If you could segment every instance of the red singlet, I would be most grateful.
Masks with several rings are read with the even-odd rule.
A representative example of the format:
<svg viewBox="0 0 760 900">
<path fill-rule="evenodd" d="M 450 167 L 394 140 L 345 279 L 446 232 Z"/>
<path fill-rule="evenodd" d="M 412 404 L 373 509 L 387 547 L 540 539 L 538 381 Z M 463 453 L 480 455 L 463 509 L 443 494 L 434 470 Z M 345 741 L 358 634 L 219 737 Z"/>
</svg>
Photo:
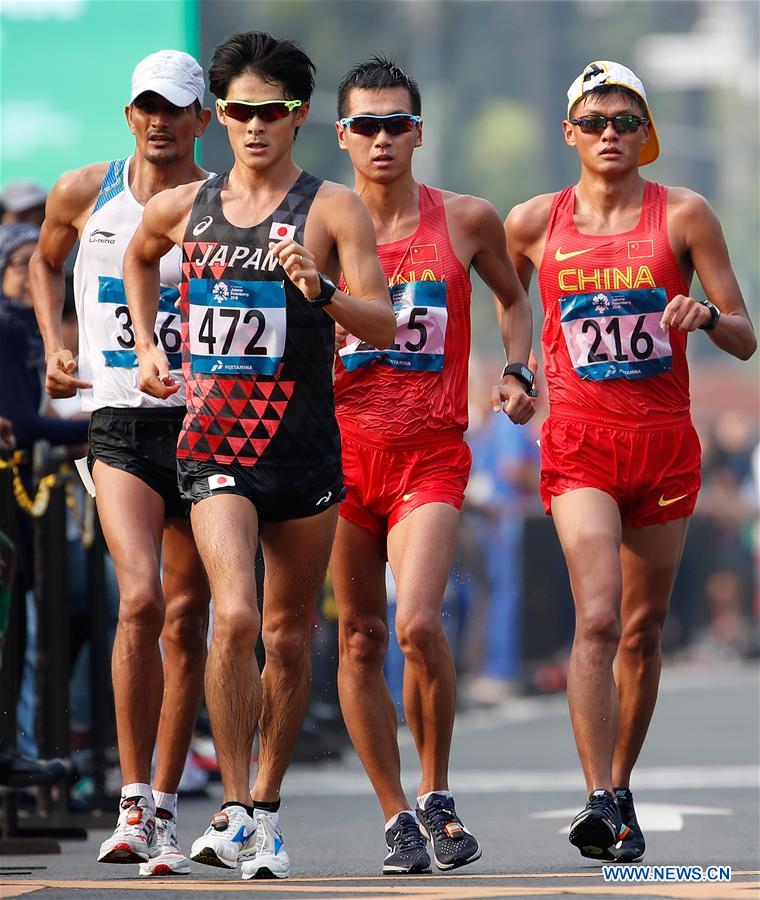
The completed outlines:
<svg viewBox="0 0 760 900">
<path fill-rule="evenodd" d="M 541 338 L 552 413 L 628 428 L 670 423 L 682 417 L 688 420 L 690 404 L 685 334 L 674 330 L 662 333 L 658 323 L 662 309 L 675 295 L 689 293 L 669 243 L 666 219 L 666 188 L 646 181 L 640 220 L 632 231 L 611 235 L 581 234 L 574 225 L 575 188 L 569 187 L 555 195 L 548 220 L 545 250 L 539 270 L 539 283 L 545 319 Z"/>
<path fill-rule="evenodd" d="M 378 246 L 378 255 L 392 294 L 399 327 L 394 345 L 389 351 L 378 351 L 350 336 L 336 361 L 335 396 L 337 417 L 342 432 L 381 447 L 420 447 L 446 439 L 459 439 L 467 427 L 468 365 L 470 346 L 470 278 L 452 249 L 441 191 L 420 184 L 419 188 L 420 224 L 413 236 Z"/>
</svg>

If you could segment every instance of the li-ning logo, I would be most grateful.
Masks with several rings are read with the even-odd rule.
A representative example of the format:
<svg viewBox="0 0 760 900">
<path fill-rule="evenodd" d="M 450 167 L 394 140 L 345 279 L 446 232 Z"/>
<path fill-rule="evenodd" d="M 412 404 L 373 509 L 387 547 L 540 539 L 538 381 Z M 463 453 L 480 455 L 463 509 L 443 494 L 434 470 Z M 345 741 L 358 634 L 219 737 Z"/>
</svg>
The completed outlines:
<svg viewBox="0 0 760 900">
<path fill-rule="evenodd" d="M 592 297 L 592 304 L 597 313 L 602 314 L 610 308 L 610 301 L 606 294 L 600 293 Z"/>
<path fill-rule="evenodd" d="M 223 303 L 229 298 L 229 288 L 225 282 L 221 281 L 217 281 L 212 290 L 212 294 L 218 303 Z"/>
<path fill-rule="evenodd" d="M 194 236 L 198 236 L 208 229 L 213 222 L 213 217 L 209 215 L 205 217 L 193 227 L 192 233 Z"/>
<path fill-rule="evenodd" d="M 90 234 L 89 239 L 89 243 L 98 243 L 115 244 L 115 233 L 97 229 Z"/>
</svg>

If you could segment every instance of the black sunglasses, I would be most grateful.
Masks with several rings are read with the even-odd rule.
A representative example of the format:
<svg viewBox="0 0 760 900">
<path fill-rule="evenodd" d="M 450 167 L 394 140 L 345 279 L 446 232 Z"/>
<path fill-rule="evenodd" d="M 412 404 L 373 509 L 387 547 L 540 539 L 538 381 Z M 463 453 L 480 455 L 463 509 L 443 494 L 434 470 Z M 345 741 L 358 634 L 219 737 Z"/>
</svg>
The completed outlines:
<svg viewBox="0 0 760 900">
<path fill-rule="evenodd" d="M 422 122 L 422 118 L 416 115 L 408 114 L 391 114 L 386 116 L 363 115 L 340 119 L 339 124 L 349 129 L 352 133 L 367 136 L 374 136 L 384 129 L 387 134 L 394 136 L 410 132 L 415 126 L 419 126 Z"/>
<path fill-rule="evenodd" d="M 617 116 L 609 117 L 602 115 L 591 115 L 570 119 L 571 124 L 579 126 L 582 132 L 588 134 L 601 134 L 606 128 L 608 123 L 612 123 L 615 133 L 635 133 L 641 125 L 648 123 L 649 119 L 632 114 L 622 114 Z"/>
</svg>

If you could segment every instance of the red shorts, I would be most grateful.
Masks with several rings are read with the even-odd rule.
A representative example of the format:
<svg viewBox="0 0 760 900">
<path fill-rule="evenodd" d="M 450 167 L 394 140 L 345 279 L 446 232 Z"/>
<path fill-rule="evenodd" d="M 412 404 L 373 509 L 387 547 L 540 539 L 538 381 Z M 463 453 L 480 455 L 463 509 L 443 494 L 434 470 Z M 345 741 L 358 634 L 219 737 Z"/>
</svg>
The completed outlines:
<svg viewBox="0 0 760 900">
<path fill-rule="evenodd" d="M 468 446 L 460 436 L 422 448 L 404 449 L 383 448 L 357 440 L 344 429 L 342 433 L 342 454 L 346 497 L 339 509 L 341 517 L 383 538 L 394 526 L 416 508 L 431 502 L 443 502 L 461 510 L 471 464 L 471 454 Z"/>
<path fill-rule="evenodd" d="M 690 516 L 693 512 L 701 482 L 701 449 L 696 432 L 689 420 L 685 419 L 675 425 L 624 429 L 553 415 L 544 423 L 541 433 L 541 495 L 546 513 L 551 515 L 551 499 L 572 490 L 585 487 L 597 488 L 611 495 L 619 505 L 623 525 L 637 528 Z"/>
</svg>

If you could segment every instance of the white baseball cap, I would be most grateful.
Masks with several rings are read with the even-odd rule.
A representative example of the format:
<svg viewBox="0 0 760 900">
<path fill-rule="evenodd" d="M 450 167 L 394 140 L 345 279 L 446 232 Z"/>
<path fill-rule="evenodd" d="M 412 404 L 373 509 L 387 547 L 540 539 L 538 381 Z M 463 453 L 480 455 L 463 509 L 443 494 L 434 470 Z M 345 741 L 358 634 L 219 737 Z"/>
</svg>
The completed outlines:
<svg viewBox="0 0 760 900">
<path fill-rule="evenodd" d="M 568 117 L 573 106 L 587 93 L 603 85 L 615 85 L 626 88 L 636 94 L 643 102 L 649 121 L 649 140 L 641 147 L 638 165 L 642 166 L 652 162 L 659 156 L 659 141 L 654 121 L 643 84 L 633 71 L 618 63 L 611 61 L 595 61 L 588 64 L 581 73 L 573 82 L 567 92 L 568 102 L 567 113 Z"/>
<path fill-rule="evenodd" d="M 130 104 L 141 94 L 150 91 L 157 93 L 176 106 L 181 107 L 189 106 L 197 100 L 202 104 L 205 90 L 203 71 L 195 59 L 187 53 L 174 50 L 161 50 L 146 57 L 137 64 L 132 75 Z"/>
</svg>

